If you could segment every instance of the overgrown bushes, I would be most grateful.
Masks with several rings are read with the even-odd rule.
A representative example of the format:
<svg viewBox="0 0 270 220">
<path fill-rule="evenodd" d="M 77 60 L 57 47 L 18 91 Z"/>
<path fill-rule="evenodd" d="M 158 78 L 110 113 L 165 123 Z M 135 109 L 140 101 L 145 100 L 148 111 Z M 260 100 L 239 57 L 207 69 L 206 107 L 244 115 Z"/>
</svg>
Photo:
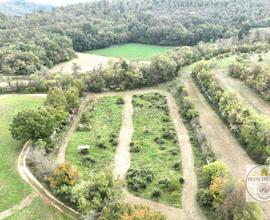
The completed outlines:
<svg viewBox="0 0 270 220">
<path fill-rule="evenodd" d="M 199 176 L 199 190 L 197 194 L 197 200 L 200 206 L 206 211 L 205 213 L 212 219 L 220 219 L 224 220 L 235 219 L 246 219 L 259 220 L 263 219 L 262 214 L 262 208 L 258 204 L 252 203 L 246 203 L 245 196 L 245 188 L 242 181 L 235 181 L 232 177 L 229 168 L 224 164 L 220 162 L 215 162 L 204 166 Z"/>
<path fill-rule="evenodd" d="M 53 147 L 53 142 L 54 136 L 62 131 L 64 127 L 68 124 L 69 113 L 74 113 L 78 107 L 79 99 L 78 92 L 75 88 L 71 88 L 67 91 L 63 91 L 62 89 L 56 87 L 50 89 L 45 102 L 45 107 L 37 109 L 29 109 L 18 113 L 14 118 L 10 126 L 11 133 L 14 139 L 25 142 L 29 140 L 32 141 L 34 147 L 37 146 L 42 147 L 46 149 Z M 44 144 L 40 145 L 36 144 L 42 140 Z M 68 96 L 68 102 L 66 101 Z"/>
<path fill-rule="evenodd" d="M 225 91 L 220 85 L 217 79 L 208 70 L 209 67 L 207 63 L 200 63 L 194 70 L 192 74 L 194 78 L 208 99 L 216 108 L 220 115 L 226 122 L 231 131 L 235 134 L 252 159 L 256 160 L 257 162 L 262 164 L 267 163 L 269 158 L 270 136 L 269 132 L 270 128 L 270 119 L 266 116 L 255 113 L 253 110 L 245 106 L 236 95 Z"/>
<path fill-rule="evenodd" d="M 233 77 L 238 78 L 246 82 L 248 86 L 255 90 L 262 98 L 268 101 L 270 101 L 270 78 L 269 69 L 264 68 L 261 66 L 256 65 L 252 68 L 248 68 L 246 61 L 240 58 L 237 58 L 234 63 L 230 66 L 229 71 L 230 75 Z"/>
<path fill-rule="evenodd" d="M 86 84 L 86 91 L 100 92 L 105 89 L 120 91 L 128 89 L 141 88 L 139 87 L 154 85 L 159 83 L 168 81 L 173 79 L 177 74 L 176 62 L 168 55 L 163 55 L 153 58 L 150 66 L 133 62 L 126 60 L 114 61 L 110 61 L 105 68 L 100 68 L 86 74 L 81 75 Z"/>
</svg>

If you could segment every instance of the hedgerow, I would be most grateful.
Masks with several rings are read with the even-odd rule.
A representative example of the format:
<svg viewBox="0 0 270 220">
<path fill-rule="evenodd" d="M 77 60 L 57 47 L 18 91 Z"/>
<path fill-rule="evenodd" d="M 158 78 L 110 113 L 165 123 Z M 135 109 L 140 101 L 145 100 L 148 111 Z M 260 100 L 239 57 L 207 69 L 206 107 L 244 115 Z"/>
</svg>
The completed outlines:
<svg viewBox="0 0 270 220">
<path fill-rule="evenodd" d="M 194 69 L 192 74 L 195 80 L 205 95 L 208 99 L 213 105 L 219 113 L 222 119 L 224 119 L 229 128 L 236 136 L 251 158 L 259 163 L 264 164 L 268 161 L 270 154 L 269 150 L 270 148 L 270 119 L 264 115 L 258 114 L 252 109 L 244 105 L 237 95 L 226 91 L 222 88 L 218 81 L 213 74 L 208 71 L 209 67 L 208 63 L 201 62 Z"/>
<path fill-rule="evenodd" d="M 246 84 L 254 90 L 264 99 L 268 101 L 270 101 L 270 77 L 269 70 L 261 66 L 257 65 L 251 68 L 249 68 L 246 61 L 242 59 L 238 58 L 237 58 L 234 63 L 230 66 L 229 71 L 230 75 L 233 77 L 238 78 L 246 82 Z"/>
</svg>

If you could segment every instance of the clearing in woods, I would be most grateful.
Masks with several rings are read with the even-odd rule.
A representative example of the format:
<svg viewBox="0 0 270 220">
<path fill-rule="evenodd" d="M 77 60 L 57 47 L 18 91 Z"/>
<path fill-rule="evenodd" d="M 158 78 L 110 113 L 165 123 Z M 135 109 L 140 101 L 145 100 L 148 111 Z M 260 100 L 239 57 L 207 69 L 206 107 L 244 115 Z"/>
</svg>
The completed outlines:
<svg viewBox="0 0 270 220">
<path fill-rule="evenodd" d="M 89 51 L 89 53 L 102 56 L 110 57 L 125 58 L 134 60 L 145 61 L 150 61 L 153 56 L 160 54 L 165 53 L 173 49 L 174 47 L 165 46 L 149 45 L 133 43 L 128 43 L 130 44 L 119 45 L 121 46 L 117 45 L 111 47 L 97 50 Z"/>
</svg>

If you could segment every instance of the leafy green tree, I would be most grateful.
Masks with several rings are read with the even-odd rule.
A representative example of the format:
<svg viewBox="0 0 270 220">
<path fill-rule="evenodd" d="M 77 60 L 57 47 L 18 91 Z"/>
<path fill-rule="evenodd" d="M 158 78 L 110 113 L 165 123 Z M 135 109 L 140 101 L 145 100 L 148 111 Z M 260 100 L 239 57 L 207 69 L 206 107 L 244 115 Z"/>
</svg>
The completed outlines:
<svg viewBox="0 0 270 220">
<path fill-rule="evenodd" d="M 49 106 L 53 108 L 60 109 L 58 108 L 62 109 L 67 110 L 67 101 L 64 93 L 62 89 L 57 87 L 53 87 L 55 88 L 50 88 L 44 105 Z"/>
<path fill-rule="evenodd" d="M 218 177 L 228 177 L 226 176 L 230 175 L 230 171 L 228 167 L 223 163 L 218 161 L 214 162 L 204 166 L 202 170 L 202 184 L 205 186 L 210 186 L 211 183 Z"/>
<path fill-rule="evenodd" d="M 30 140 L 35 141 L 39 139 L 43 139 L 45 140 L 49 138 L 53 134 L 54 130 L 54 125 L 53 118 L 49 112 L 47 110 L 43 108 L 38 108 L 40 109 L 35 109 L 25 110 L 23 111 L 18 113 L 14 118 L 10 126 L 10 130 L 13 138 L 20 141 L 26 141 Z"/>
<path fill-rule="evenodd" d="M 79 93 L 78 89 L 74 87 L 72 87 L 68 89 L 65 93 L 65 95 L 67 103 L 68 108 L 70 112 L 71 112 L 78 109 L 79 107 L 80 102 Z"/>
</svg>

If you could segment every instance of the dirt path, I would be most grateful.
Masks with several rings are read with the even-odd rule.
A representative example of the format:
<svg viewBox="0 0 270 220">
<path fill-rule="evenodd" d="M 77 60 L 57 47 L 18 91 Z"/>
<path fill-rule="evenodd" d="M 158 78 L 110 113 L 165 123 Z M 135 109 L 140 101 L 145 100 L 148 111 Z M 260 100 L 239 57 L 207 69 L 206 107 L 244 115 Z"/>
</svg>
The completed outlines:
<svg viewBox="0 0 270 220">
<path fill-rule="evenodd" d="M 196 218 L 191 218 L 187 217 L 187 216 L 183 209 L 180 209 L 172 207 L 167 206 L 161 203 L 156 202 L 139 197 L 133 195 L 127 192 L 125 192 L 125 202 L 130 203 L 134 205 L 143 205 L 147 206 L 153 210 L 159 211 L 164 215 L 170 220 L 193 220 Z"/>
<path fill-rule="evenodd" d="M 130 157 L 129 146 L 132 139 L 133 129 L 132 118 L 133 112 L 132 99 L 132 95 L 126 95 L 124 98 L 125 102 L 124 106 L 123 115 L 122 125 L 119 138 L 119 142 L 115 155 L 114 164 L 113 175 L 115 179 L 117 179 L 124 180 L 127 172 L 130 166 L 131 156 Z"/>
<path fill-rule="evenodd" d="M 69 214 L 71 218 L 78 219 L 79 215 L 78 212 L 67 206 L 52 195 L 40 182 L 36 179 L 28 168 L 26 164 L 26 159 L 29 149 L 28 144 L 26 143 L 23 148 L 21 152 L 17 161 L 17 167 L 18 171 L 21 176 L 32 188 L 43 200 L 54 207 L 58 210 L 63 213 Z"/>
<path fill-rule="evenodd" d="M 229 129 L 224 124 L 217 114 L 211 107 L 208 103 L 192 80 L 189 73 L 186 73 L 182 75 L 183 77 L 183 82 L 186 88 L 189 95 L 190 99 L 194 104 L 196 108 L 199 112 L 200 118 L 200 123 L 212 148 L 218 159 L 222 161 L 229 166 L 234 176 L 238 178 L 245 179 L 245 171 L 246 165 L 255 164 L 249 157 L 241 146 L 236 140 L 233 136 Z M 264 211 L 264 215 L 265 219 L 270 220 L 270 206 L 268 203 L 262 204 Z"/>
<path fill-rule="evenodd" d="M 220 81 L 222 86 L 228 90 L 235 93 L 239 94 L 242 99 L 243 99 L 244 103 L 252 107 L 256 110 L 261 113 L 268 114 L 266 115 L 270 116 L 270 103 L 264 100 L 254 91 L 246 85 L 245 84 L 245 83 L 238 79 L 233 78 L 228 75 L 227 71 L 219 71 L 216 75 L 217 79 Z"/>
<path fill-rule="evenodd" d="M 193 219 L 206 219 L 197 204 L 196 200 L 197 186 L 197 182 L 194 164 L 194 159 L 192 150 L 192 146 L 190 142 L 188 132 L 185 126 L 180 118 L 178 111 L 178 107 L 172 95 L 168 93 L 166 93 L 167 100 L 170 114 L 174 124 L 177 136 L 179 141 L 182 158 L 183 175 L 185 180 L 185 183 L 183 188 L 182 199 L 183 208 L 187 216 Z"/>
<path fill-rule="evenodd" d="M 89 100 L 89 97 L 85 97 L 82 101 L 79 109 L 78 112 L 74 118 L 71 126 L 69 130 L 65 136 L 63 141 L 60 147 L 59 148 L 57 159 L 59 164 L 64 163 L 65 161 L 65 155 L 66 149 L 70 140 L 71 137 L 75 131 L 80 121 L 81 116 Z"/>
<path fill-rule="evenodd" d="M 32 202 L 37 196 L 37 194 L 36 193 L 32 193 L 24 199 L 18 204 L 11 208 L 4 211 L 0 213 L 0 220 L 2 220 L 11 216 L 15 214 L 19 211 L 30 205 Z"/>
</svg>

